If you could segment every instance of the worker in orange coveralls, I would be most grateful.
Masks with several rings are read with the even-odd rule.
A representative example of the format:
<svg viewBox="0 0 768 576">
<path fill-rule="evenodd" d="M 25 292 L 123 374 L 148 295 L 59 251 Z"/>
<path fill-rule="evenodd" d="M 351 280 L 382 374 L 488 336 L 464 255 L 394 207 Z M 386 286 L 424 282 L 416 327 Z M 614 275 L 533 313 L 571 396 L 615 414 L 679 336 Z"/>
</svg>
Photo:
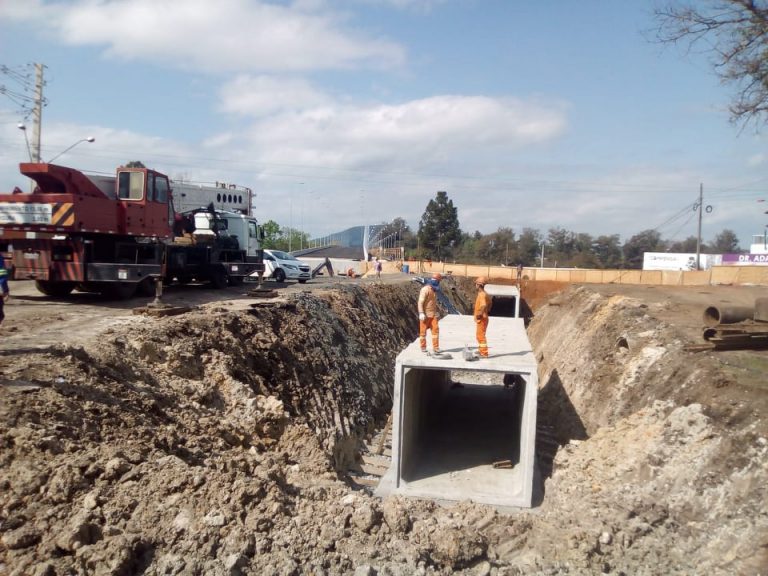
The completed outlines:
<svg viewBox="0 0 768 576">
<path fill-rule="evenodd" d="M 485 292 L 484 288 L 488 281 L 487 277 L 480 277 L 476 278 L 475 285 L 478 291 L 474 307 L 474 316 L 476 324 L 476 337 L 479 347 L 478 353 L 480 358 L 489 358 L 488 346 L 486 338 L 486 332 L 489 321 L 489 313 L 491 308 L 492 302 L 491 296 Z"/>
<path fill-rule="evenodd" d="M 418 299 L 419 327 L 419 339 L 421 351 L 427 353 L 427 347 L 426 334 L 428 328 L 431 332 L 433 353 L 440 354 L 439 339 L 437 300 L 436 292 L 439 288 L 443 276 L 439 273 L 435 273 L 430 280 L 427 281 L 420 291 Z"/>
</svg>

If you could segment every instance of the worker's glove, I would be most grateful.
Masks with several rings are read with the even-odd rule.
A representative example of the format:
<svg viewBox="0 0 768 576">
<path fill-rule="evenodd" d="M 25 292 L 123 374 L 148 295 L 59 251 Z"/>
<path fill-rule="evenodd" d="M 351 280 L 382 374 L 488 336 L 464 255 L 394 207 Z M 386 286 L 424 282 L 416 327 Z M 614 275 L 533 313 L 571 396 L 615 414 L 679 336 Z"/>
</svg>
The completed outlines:
<svg viewBox="0 0 768 576">
<path fill-rule="evenodd" d="M 421 321 L 425 321 L 426 319 L 426 315 L 423 313 L 419 313 L 419 320 Z"/>
</svg>

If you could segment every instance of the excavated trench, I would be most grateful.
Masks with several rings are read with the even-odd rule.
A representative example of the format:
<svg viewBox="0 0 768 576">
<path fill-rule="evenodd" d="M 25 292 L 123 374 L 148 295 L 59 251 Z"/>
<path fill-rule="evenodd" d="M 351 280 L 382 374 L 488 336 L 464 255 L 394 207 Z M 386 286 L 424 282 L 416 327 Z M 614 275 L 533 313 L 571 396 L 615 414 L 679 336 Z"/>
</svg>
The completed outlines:
<svg viewBox="0 0 768 576">
<path fill-rule="evenodd" d="M 673 328 L 657 321 L 644 303 L 576 288 L 538 308 L 528 331 L 539 363 L 538 460 L 542 490 L 535 510 L 510 515 L 469 501 L 446 507 L 424 500 L 389 497 L 381 501 L 357 485 L 347 471 L 360 467 L 365 446 L 379 439 L 391 407 L 395 356 L 417 336 L 414 309 L 418 285 L 406 283 L 342 287 L 229 307 L 213 304 L 180 316 L 131 322 L 111 329 L 92 345 L 26 352 L 4 371 L 7 379 L 40 386 L 29 390 L 0 389 L 0 573 L 45 575 L 76 574 L 558 574 L 760 573 L 768 563 L 766 448 L 745 424 L 726 429 L 691 398 L 690 391 L 718 381 L 719 375 L 690 360 Z M 444 287 L 459 310 L 468 310 L 473 297 L 469 284 L 453 278 Z"/>
</svg>

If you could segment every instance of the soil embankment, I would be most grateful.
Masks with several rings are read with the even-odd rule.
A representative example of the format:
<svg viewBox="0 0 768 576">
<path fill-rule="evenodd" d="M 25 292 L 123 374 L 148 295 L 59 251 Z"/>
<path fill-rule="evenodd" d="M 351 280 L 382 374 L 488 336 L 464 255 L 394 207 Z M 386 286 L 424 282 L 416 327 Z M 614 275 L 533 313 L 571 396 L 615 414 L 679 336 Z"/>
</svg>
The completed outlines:
<svg viewBox="0 0 768 576">
<path fill-rule="evenodd" d="M 604 573 L 615 574 L 760 573 L 768 563 L 767 454 L 763 405 L 739 406 L 739 386 L 715 361 L 683 351 L 684 337 L 640 300 L 575 288 L 538 308 L 529 331 L 541 364 L 540 420 L 553 429 L 560 443 L 539 509 L 508 516 L 470 502 L 442 508 L 430 502 L 393 498 L 381 501 L 349 486 L 343 473 L 355 459 L 363 438 L 382 425 L 390 407 L 395 355 L 417 335 L 413 312 L 417 284 L 352 286 L 239 305 L 209 304 L 182 316 L 121 323 L 103 331 L 98 340 L 81 345 L 5 351 L 0 402 L 0 571 L 18 575 L 109 574 L 509 574 Z M 454 290 L 457 303 L 472 299 Z M 616 346 L 621 335 L 629 345 Z"/>
</svg>

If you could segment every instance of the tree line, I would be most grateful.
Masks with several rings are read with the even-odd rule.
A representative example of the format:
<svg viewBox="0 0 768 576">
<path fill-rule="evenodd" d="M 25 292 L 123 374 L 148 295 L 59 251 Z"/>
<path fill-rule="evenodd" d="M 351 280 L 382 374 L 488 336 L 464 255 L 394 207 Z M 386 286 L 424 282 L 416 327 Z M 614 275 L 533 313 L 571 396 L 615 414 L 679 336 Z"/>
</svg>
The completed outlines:
<svg viewBox="0 0 768 576">
<path fill-rule="evenodd" d="M 524 227 L 518 232 L 509 227 L 501 227 L 489 234 L 463 232 L 460 227 L 457 210 L 445 191 L 439 191 L 429 202 L 415 232 L 403 218 L 395 218 L 391 223 L 384 223 L 380 238 L 394 238 L 405 250 L 406 258 L 462 263 L 516 266 L 574 267 L 600 269 L 642 269 L 644 252 L 671 252 L 696 253 L 698 238 L 691 236 L 682 241 L 664 240 L 658 231 L 650 229 L 638 233 L 622 243 L 618 234 L 594 236 L 557 227 L 550 228 L 545 234 L 537 229 Z M 732 230 L 724 229 L 709 242 L 700 244 L 700 252 L 706 254 L 737 253 L 741 251 L 737 236 Z"/>
<path fill-rule="evenodd" d="M 470 233 L 461 230 L 456 207 L 445 191 L 438 191 L 435 197 L 429 201 L 415 231 L 402 216 L 380 224 L 377 237 L 385 247 L 403 247 L 406 258 L 460 263 L 517 266 L 571 267 L 597 269 L 642 269 L 644 252 L 696 253 L 697 239 L 693 235 L 682 241 L 664 240 L 658 231 L 652 229 L 641 231 L 622 243 L 618 234 L 595 236 L 558 227 L 549 228 L 545 233 L 537 229 L 525 227 L 516 232 L 512 227 L 500 227 L 494 232 L 486 234 L 477 231 Z M 311 239 L 305 232 L 295 228 L 281 227 L 276 221 L 270 220 L 263 225 L 265 233 L 263 247 L 288 251 L 310 246 Z M 737 253 L 741 251 L 737 236 L 732 230 L 724 229 L 709 242 L 700 244 L 700 252 L 704 254 Z M 373 240 L 372 248 L 376 246 L 377 240 Z"/>
</svg>

